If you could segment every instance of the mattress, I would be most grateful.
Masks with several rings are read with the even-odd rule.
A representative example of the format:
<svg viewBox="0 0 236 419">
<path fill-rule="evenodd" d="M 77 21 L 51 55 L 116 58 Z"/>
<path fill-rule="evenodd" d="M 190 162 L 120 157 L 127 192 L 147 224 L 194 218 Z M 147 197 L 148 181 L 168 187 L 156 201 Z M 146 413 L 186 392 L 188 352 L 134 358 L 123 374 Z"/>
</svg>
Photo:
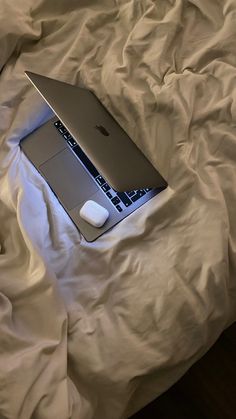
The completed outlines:
<svg viewBox="0 0 236 419">
<path fill-rule="evenodd" d="M 126 418 L 165 391 L 183 375 L 193 363 L 207 351 L 226 327 L 236 320 L 236 224 L 235 219 L 236 197 L 235 189 L 236 181 L 236 63 L 235 52 L 236 30 L 236 0 L 180 0 L 138 1 L 132 0 L 70 1 L 20 0 L 13 2 L 1 0 L 0 9 L 0 300 L 0 417 L 6 419 L 52 418 L 63 419 L 119 419 Z M 53 114 L 24 75 L 25 69 L 92 90 L 168 182 L 168 188 L 93 243 L 86 242 L 69 218 L 46 183 L 19 149 L 20 140 L 50 118 Z M 75 187 L 81 187 L 77 178 Z"/>
</svg>

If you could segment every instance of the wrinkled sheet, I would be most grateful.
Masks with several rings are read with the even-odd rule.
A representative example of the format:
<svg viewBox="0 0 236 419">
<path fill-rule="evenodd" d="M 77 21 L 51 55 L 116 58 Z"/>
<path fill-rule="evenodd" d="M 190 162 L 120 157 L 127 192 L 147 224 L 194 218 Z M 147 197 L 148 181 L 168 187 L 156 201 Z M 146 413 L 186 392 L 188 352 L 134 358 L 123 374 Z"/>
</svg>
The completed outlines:
<svg viewBox="0 0 236 419">
<path fill-rule="evenodd" d="M 224 328 L 236 319 L 236 222 L 235 218 L 236 200 L 236 58 L 235 53 L 236 31 L 236 0 L 230 0 L 108 0 L 50 0 L 0 0 L 0 245 L 0 417 L 6 419 L 50 418 L 103 419 L 117 419 L 127 417 L 170 387 L 215 341 Z M 87 243 L 76 229 L 47 185 L 20 150 L 18 141 L 50 117 L 49 109 L 24 75 L 25 69 L 92 89 L 140 148 L 168 181 L 169 187 L 94 243 Z"/>
</svg>

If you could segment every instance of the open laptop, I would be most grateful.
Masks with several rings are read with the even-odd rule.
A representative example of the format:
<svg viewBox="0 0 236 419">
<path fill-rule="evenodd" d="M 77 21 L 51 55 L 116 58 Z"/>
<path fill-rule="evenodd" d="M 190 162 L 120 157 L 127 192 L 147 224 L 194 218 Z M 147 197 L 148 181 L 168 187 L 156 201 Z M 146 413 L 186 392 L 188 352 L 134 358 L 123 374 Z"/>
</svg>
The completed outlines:
<svg viewBox="0 0 236 419">
<path fill-rule="evenodd" d="M 93 241 L 157 194 L 167 186 L 166 182 L 134 143 L 92 92 L 86 89 L 55 80 L 30 72 L 25 72 L 29 79 L 54 112 L 55 116 L 21 141 L 21 148 L 33 164 L 45 179 L 70 217 L 87 241 Z"/>
</svg>

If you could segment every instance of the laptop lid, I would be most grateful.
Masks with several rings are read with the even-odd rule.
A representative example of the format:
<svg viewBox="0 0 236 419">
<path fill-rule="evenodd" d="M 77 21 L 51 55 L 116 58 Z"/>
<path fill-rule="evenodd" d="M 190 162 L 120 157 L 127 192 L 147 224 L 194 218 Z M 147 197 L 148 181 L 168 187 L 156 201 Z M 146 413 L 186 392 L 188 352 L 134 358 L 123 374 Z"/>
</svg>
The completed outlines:
<svg viewBox="0 0 236 419">
<path fill-rule="evenodd" d="M 166 186 L 166 182 L 158 172 L 112 116 L 106 109 L 92 92 L 87 89 L 75 86 L 27 71 L 25 73 L 31 82 L 78 143 L 82 149 L 87 155 L 94 165 L 103 175 L 115 190 L 120 191 L 124 191 L 145 188 Z"/>
</svg>

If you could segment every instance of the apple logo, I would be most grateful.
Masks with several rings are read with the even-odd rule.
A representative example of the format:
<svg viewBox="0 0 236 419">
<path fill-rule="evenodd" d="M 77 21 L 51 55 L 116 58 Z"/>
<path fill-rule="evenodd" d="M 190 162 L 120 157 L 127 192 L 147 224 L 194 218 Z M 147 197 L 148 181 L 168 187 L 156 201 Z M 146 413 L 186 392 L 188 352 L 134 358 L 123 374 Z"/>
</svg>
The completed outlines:
<svg viewBox="0 0 236 419">
<path fill-rule="evenodd" d="M 95 127 L 101 134 L 105 136 L 109 136 L 109 132 L 101 125 L 96 125 Z"/>
</svg>

